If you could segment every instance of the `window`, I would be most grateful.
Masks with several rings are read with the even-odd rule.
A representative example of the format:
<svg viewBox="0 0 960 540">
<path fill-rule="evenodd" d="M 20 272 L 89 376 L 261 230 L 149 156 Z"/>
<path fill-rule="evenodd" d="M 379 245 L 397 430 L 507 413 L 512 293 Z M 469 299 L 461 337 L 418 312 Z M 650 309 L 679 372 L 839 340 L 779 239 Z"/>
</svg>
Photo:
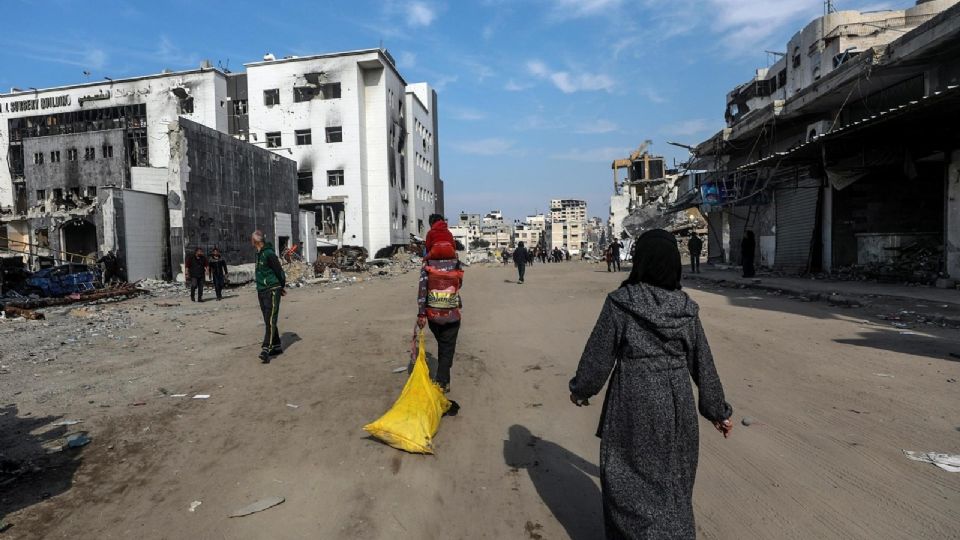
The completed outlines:
<svg viewBox="0 0 960 540">
<path fill-rule="evenodd" d="M 313 178 L 312 171 L 308 170 L 298 172 L 298 193 L 301 195 L 308 195 L 312 194 L 313 188 Z"/>
<path fill-rule="evenodd" d="M 194 97 L 190 96 L 183 99 L 179 100 L 179 106 L 180 114 L 190 114 L 194 112 Z"/>
<path fill-rule="evenodd" d="M 85 150 L 85 158 L 84 156 L 85 161 L 95 160 L 95 148 L 93 147 L 86 147 Z"/>
<path fill-rule="evenodd" d="M 782 88 L 786 86 L 786 78 L 787 76 L 786 69 L 782 69 L 777 75 L 778 87 Z"/>
<path fill-rule="evenodd" d="M 294 102 L 302 102 L 309 101 L 319 94 L 320 92 L 317 87 L 313 86 L 304 86 L 302 87 L 294 87 Z"/>
<path fill-rule="evenodd" d="M 36 193 L 36 197 L 37 201 L 43 201 L 46 199 L 46 195 L 45 190 L 37 190 Z"/>
<path fill-rule="evenodd" d="M 341 170 L 328 170 L 327 172 L 328 186 L 331 187 L 344 186 L 344 172 L 341 168 Z"/>
<path fill-rule="evenodd" d="M 311 129 L 305 129 L 301 130 L 295 130 L 296 145 L 312 145 L 312 133 Z"/>
<path fill-rule="evenodd" d="M 34 164 L 40 165 L 39 164 L 44 164 L 44 154 L 41 152 L 36 152 L 38 153 L 34 153 L 33 160 Z"/>
<path fill-rule="evenodd" d="M 341 85 L 338 81 L 334 83 L 324 83 L 319 85 L 319 90 L 323 100 L 332 99 L 339 99 L 341 96 Z"/>
<path fill-rule="evenodd" d="M 61 155 L 60 151 L 51 151 L 50 156 L 50 162 L 52 163 L 56 163 L 61 161 Z"/>
<path fill-rule="evenodd" d="M 266 148 L 279 148 L 282 143 L 281 132 L 269 132 L 265 134 L 266 140 Z"/>
<path fill-rule="evenodd" d="M 111 145 L 103 145 L 102 150 L 102 157 L 105 158 L 112 158 L 113 156 L 113 146 Z"/>
<path fill-rule="evenodd" d="M 238 116 L 248 114 L 248 101 L 244 99 L 242 100 L 233 100 L 233 114 Z"/>
<path fill-rule="evenodd" d="M 79 199 L 81 194 L 80 187 L 71 187 L 70 190 L 70 194 L 73 199 Z"/>
<path fill-rule="evenodd" d="M 333 127 L 326 127 L 326 143 L 335 143 L 342 142 L 343 139 L 342 134 L 342 126 L 337 126 Z"/>
<path fill-rule="evenodd" d="M 78 157 L 78 154 L 77 149 L 73 148 L 67 150 L 67 157 L 68 161 L 77 161 Z"/>
<path fill-rule="evenodd" d="M 279 89 L 270 89 L 268 90 L 264 90 L 264 102 L 266 106 L 280 105 L 280 100 Z"/>
<path fill-rule="evenodd" d="M 795 47 L 793 54 L 792 63 L 792 68 L 798 68 L 801 64 L 801 56 L 799 47 Z"/>
<path fill-rule="evenodd" d="M 88 198 L 92 198 L 96 197 L 97 193 L 97 188 L 94 186 L 88 186 L 86 189 L 86 194 Z"/>
<path fill-rule="evenodd" d="M 63 190 L 59 188 L 53 190 L 53 198 L 56 200 L 62 200 L 63 198 Z"/>
</svg>

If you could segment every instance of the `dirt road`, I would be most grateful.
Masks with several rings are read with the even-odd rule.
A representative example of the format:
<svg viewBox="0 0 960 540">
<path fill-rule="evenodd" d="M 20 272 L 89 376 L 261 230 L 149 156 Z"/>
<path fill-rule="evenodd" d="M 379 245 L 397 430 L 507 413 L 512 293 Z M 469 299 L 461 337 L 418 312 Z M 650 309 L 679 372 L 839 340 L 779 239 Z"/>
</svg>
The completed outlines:
<svg viewBox="0 0 960 540">
<path fill-rule="evenodd" d="M 622 278 L 585 263 L 529 267 L 526 285 L 515 285 L 512 269 L 473 266 L 467 273 L 465 320 L 453 373 L 452 396 L 463 407 L 458 417 L 443 419 L 434 457 L 405 454 L 368 439 L 360 428 L 389 408 L 406 378 L 391 371 L 405 364 L 414 316 L 415 275 L 362 283 L 340 289 L 303 288 L 287 295 L 280 321 L 288 351 L 270 366 L 256 362 L 261 326 L 254 296 L 247 289 L 221 303 L 165 307 L 146 297 L 103 309 L 123 309 L 129 325 L 116 331 L 136 341 L 105 340 L 88 349 L 62 350 L 56 362 L 36 362 L 0 380 L 3 408 L 0 452 L 35 467 L 1 488 L 0 510 L 14 526 L 0 538 L 221 538 L 586 539 L 602 537 L 595 429 L 600 406 L 578 409 L 568 402 L 567 384 L 604 297 Z M 864 320 L 863 313 L 738 290 L 690 289 L 700 306 L 719 370 L 738 423 L 731 439 L 725 441 L 704 421 L 695 505 L 701 538 L 951 538 L 960 530 L 960 476 L 904 458 L 901 449 L 960 453 L 959 362 L 948 354 L 960 351 L 957 331 L 900 330 Z M 227 518 L 232 511 L 274 494 L 287 498 L 282 505 L 249 517 Z M 80 450 L 38 456 L 82 427 L 94 441 Z M 55 421 L 80 418 L 84 424 L 54 428 Z M 211 395 L 207 400 L 168 397 L 178 393 Z M 738 424 L 743 415 L 756 419 L 749 428 Z M 58 332 L 57 317 L 50 317 L 50 333 Z"/>
</svg>

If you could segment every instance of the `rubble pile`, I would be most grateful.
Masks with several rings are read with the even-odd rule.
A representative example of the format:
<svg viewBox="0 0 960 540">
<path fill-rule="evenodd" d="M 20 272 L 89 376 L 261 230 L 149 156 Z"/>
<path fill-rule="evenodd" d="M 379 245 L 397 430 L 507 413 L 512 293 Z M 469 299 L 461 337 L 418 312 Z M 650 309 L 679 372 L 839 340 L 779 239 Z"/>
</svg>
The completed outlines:
<svg viewBox="0 0 960 540">
<path fill-rule="evenodd" d="M 344 246 L 333 253 L 333 257 L 339 269 L 349 271 L 362 271 L 366 269 L 366 262 L 368 257 L 368 253 L 366 249 L 362 247 L 352 246 Z"/>
<path fill-rule="evenodd" d="M 942 246 L 924 242 L 917 242 L 901 248 L 887 248 L 898 252 L 890 261 L 847 266 L 839 269 L 837 275 L 840 279 L 861 281 L 872 280 L 888 283 L 913 283 L 927 285 L 934 285 L 940 276 L 939 270 L 943 265 L 943 260 Z"/>
</svg>

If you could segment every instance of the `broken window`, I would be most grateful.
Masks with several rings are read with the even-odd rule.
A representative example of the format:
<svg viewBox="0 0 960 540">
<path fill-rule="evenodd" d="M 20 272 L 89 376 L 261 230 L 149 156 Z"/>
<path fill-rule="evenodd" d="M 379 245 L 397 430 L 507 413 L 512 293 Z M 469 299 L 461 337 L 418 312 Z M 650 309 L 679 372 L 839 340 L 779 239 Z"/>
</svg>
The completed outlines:
<svg viewBox="0 0 960 540">
<path fill-rule="evenodd" d="M 422 219 L 418 219 L 417 221 L 418 225 L 418 232 L 422 234 L 424 230 L 424 223 Z"/>
<path fill-rule="evenodd" d="M 45 228 L 35 229 L 35 236 L 34 240 L 36 247 L 44 249 L 49 249 L 50 245 L 49 240 L 49 229 Z"/>
<path fill-rule="evenodd" d="M 93 147 L 86 147 L 85 150 L 85 161 L 95 160 L 95 148 Z"/>
<path fill-rule="evenodd" d="M 324 83 L 319 85 L 319 91 L 321 95 L 323 100 L 332 99 L 337 99 L 341 98 L 341 83 L 337 82 L 333 82 L 331 83 Z"/>
<path fill-rule="evenodd" d="M 312 133 L 311 129 L 303 129 L 301 130 L 295 130 L 296 145 L 312 145 Z"/>
<path fill-rule="evenodd" d="M 39 165 L 44 163 L 44 156 L 42 152 L 36 152 L 35 154 L 34 152 L 33 160 L 34 164 L 35 164 Z"/>
<path fill-rule="evenodd" d="M 57 163 L 61 161 L 61 156 L 60 151 L 51 151 L 50 156 L 50 162 L 53 163 Z"/>
<path fill-rule="evenodd" d="M 343 138 L 342 131 L 342 126 L 336 126 L 332 127 L 326 127 L 326 143 L 335 143 L 342 142 Z"/>
<path fill-rule="evenodd" d="M 265 134 L 266 140 L 266 148 L 279 148 L 282 143 L 282 138 L 280 132 L 268 132 Z"/>
<path fill-rule="evenodd" d="M 800 47 L 795 47 L 793 54 L 792 62 L 792 66 L 794 69 L 798 68 L 801 64 L 801 58 Z"/>
<path fill-rule="evenodd" d="M 316 86 L 308 86 L 294 87 L 294 102 L 302 102 L 309 101 L 319 94 L 320 92 Z"/>
<path fill-rule="evenodd" d="M 782 69 L 777 75 L 778 87 L 783 89 L 786 85 L 786 78 L 787 74 L 786 69 Z"/>
<path fill-rule="evenodd" d="M 68 161 L 77 161 L 78 157 L 78 154 L 77 149 L 73 148 L 67 150 L 67 155 Z"/>
<path fill-rule="evenodd" d="M 62 200 L 63 198 L 63 191 L 61 188 L 57 188 L 53 190 L 53 196 L 54 200 Z"/>
<path fill-rule="evenodd" d="M 264 91 L 264 105 L 268 106 L 280 105 L 280 100 L 279 89 L 269 89 Z"/>
<path fill-rule="evenodd" d="M 37 201 L 44 201 L 46 198 L 46 194 L 45 190 L 37 190 L 36 193 L 36 197 Z"/>
<path fill-rule="evenodd" d="M 97 195 L 97 190 L 96 186 L 88 186 L 86 189 L 86 196 L 89 198 L 95 198 Z"/>
<path fill-rule="evenodd" d="M 328 170 L 327 172 L 328 186 L 331 187 L 344 186 L 344 172 L 341 168 L 340 170 Z"/>
<path fill-rule="evenodd" d="M 112 158 L 113 156 L 113 146 L 111 145 L 103 145 L 102 150 L 102 157 L 105 158 Z"/>
<path fill-rule="evenodd" d="M 128 153 L 128 162 L 130 166 L 149 166 L 149 152 L 147 135 L 145 129 L 132 130 L 127 132 L 126 148 Z"/>
<path fill-rule="evenodd" d="M 298 172 L 298 193 L 301 195 L 311 195 L 313 190 L 313 178 L 312 171 L 307 170 Z"/>
<path fill-rule="evenodd" d="M 239 116 L 248 114 L 248 101 L 244 99 L 242 100 L 233 100 L 232 104 L 233 110 L 233 114 Z"/>
<path fill-rule="evenodd" d="M 78 199 L 80 198 L 81 192 L 80 187 L 71 187 L 70 190 L 70 194 L 73 199 Z"/>
<path fill-rule="evenodd" d="M 191 95 L 187 97 L 179 100 L 179 108 L 180 114 L 190 114 L 194 112 L 194 99 Z"/>
</svg>

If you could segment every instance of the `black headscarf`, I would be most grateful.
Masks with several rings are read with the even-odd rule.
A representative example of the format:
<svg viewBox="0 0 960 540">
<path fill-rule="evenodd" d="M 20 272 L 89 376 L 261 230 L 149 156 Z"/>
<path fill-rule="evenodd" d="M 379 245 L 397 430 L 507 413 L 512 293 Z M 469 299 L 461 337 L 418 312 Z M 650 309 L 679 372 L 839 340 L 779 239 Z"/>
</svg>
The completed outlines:
<svg viewBox="0 0 960 540">
<path fill-rule="evenodd" d="M 638 238 L 634 245 L 633 268 L 627 280 L 622 283 L 621 287 L 635 284 L 644 283 L 668 290 L 681 290 L 682 263 L 678 245 L 674 235 L 662 229 L 655 229 L 645 233 Z"/>
</svg>

